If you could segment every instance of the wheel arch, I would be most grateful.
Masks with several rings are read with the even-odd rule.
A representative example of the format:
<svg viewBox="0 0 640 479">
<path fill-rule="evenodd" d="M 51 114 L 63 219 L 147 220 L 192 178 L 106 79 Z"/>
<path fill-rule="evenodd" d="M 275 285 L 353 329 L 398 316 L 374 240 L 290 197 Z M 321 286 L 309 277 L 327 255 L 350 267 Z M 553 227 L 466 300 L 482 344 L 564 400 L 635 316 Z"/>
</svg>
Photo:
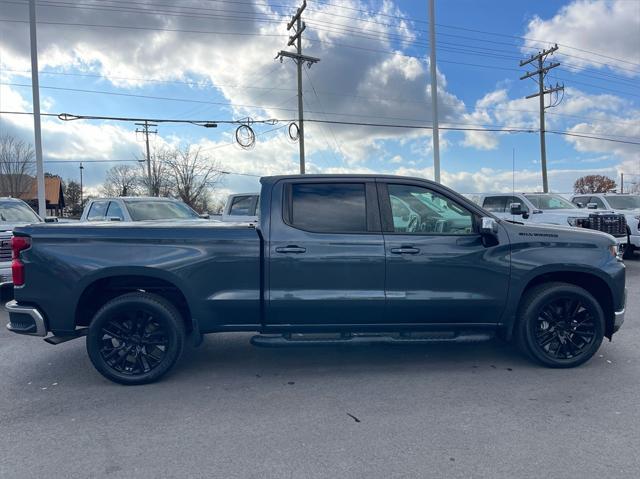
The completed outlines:
<svg viewBox="0 0 640 479">
<path fill-rule="evenodd" d="M 88 326 L 95 313 L 107 302 L 116 297 L 135 291 L 144 291 L 155 294 L 165 299 L 175 306 L 183 318 L 187 333 L 193 329 L 193 317 L 187 296 L 173 279 L 165 277 L 168 275 L 154 273 L 145 269 L 141 271 L 114 271 L 106 272 L 98 277 L 93 277 L 79 288 L 78 300 L 74 312 L 74 326 Z"/>
<path fill-rule="evenodd" d="M 506 335 L 509 339 L 512 337 L 515 326 L 518 320 L 518 310 L 526 293 L 534 287 L 544 283 L 557 282 L 571 284 L 582 288 L 589 292 L 598 302 L 602 308 L 605 316 L 605 337 L 611 339 L 614 327 L 614 296 L 610 286 L 606 280 L 592 271 L 587 271 L 579 269 L 565 269 L 563 270 L 553 270 L 539 271 L 529 277 L 524 279 L 523 286 L 518 295 L 514 298 L 510 323 L 507 328 Z"/>
</svg>

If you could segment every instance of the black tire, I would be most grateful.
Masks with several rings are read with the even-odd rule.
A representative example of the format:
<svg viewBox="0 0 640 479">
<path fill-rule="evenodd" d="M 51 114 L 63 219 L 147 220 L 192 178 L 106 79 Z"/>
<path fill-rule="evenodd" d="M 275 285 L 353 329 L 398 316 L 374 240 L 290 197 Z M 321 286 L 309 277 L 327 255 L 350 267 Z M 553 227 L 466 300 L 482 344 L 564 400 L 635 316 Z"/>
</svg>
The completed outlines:
<svg viewBox="0 0 640 479">
<path fill-rule="evenodd" d="M 170 302 L 159 296 L 144 292 L 133 292 L 116 297 L 108 302 L 96 313 L 91 322 L 86 340 L 87 351 L 94 366 L 103 376 L 112 381 L 127 385 L 147 384 L 156 381 L 169 371 L 180 357 L 183 349 L 185 337 L 184 321 L 177 309 Z"/>
<path fill-rule="evenodd" d="M 528 291 L 524 296 L 519 309 L 519 315 L 516 327 L 516 338 L 519 348 L 532 360 L 550 368 L 567 368 L 579 366 L 589 360 L 598 350 L 604 337 L 605 325 L 604 313 L 599 303 L 587 290 L 571 284 L 555 282 L 537 286 Z"/>
<path fill-rule="evenodd" d="M 634 256 L 635 246 L 629 243 L 626 244 L 623 253 L 623 259 L 632 259 Z"/>
</svg>

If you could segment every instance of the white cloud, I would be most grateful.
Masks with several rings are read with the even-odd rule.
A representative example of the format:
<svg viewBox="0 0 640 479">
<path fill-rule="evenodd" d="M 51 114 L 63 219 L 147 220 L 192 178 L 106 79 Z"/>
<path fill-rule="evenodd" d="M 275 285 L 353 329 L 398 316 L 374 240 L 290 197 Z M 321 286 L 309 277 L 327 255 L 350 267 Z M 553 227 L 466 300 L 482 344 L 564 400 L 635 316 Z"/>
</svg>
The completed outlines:
<svg viewBox="0 0 640 479">
<path fill-rule="evenodd" d="M 606 63 L 619 73 L 630 77 L 640 75 L 640 20 L 639 3 L 635 0 L 614 0 L 610 1 L 594 0 L 576 0 L 560 9 L 556 15 L 546 20 L 536 16 L 529 22 L 525 36 L 530 39 L 525 43 L 526 47 L 548 47 L 550 42 L 561 44 L 559 53 L 572 55 L 566 58 L 566 62 L 579 68 L 590 67 L 588 68 L 602 69 Z M 569 48 L 566 46 L 578 46 L 581 50 Z M 599 53 L 608 56 L 595 55 L 591 52 Z M 524 49 L 527 54 L 532 51 Z M 623 60 L 618 61 L 611 58 Z M 549 42 L 544 44 L 539 42 Z"/>
</svg>

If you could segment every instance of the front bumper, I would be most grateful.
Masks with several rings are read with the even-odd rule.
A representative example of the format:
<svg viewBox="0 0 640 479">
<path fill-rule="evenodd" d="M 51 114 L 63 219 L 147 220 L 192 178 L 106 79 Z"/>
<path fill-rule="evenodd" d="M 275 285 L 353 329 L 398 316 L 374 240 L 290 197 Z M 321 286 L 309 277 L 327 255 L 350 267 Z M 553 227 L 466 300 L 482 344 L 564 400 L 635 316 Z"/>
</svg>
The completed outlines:
<svg viewBox="0 0 640 479">
<path fill-rule="evenodd" d="M 624 322 L 625 316 L 626 305 L 627 295 L 627 290 L 625 287 L 624 299 L 624 303 L 622 309 L 614 312 L 614 322 L 613 331 L 614 333 L 618 331 Z"/>
<path fill-rule="evenodd" d="M 29 306 L 21 306 L 14 300 L 7 302 L 5 308 L 9 314 L 9 322 L 7 325 L 7 329 L 12 332 L 19 334 L 43 337 L 47 335 L 46 323 L 43 315 L 37 308 Z"/>
<path fill-rule="evenodd" d="M 629 244 L 634 246 L 636 248 L 640 248 L 640 234 L 633 234 L 629 236 Z"/>
</svg>

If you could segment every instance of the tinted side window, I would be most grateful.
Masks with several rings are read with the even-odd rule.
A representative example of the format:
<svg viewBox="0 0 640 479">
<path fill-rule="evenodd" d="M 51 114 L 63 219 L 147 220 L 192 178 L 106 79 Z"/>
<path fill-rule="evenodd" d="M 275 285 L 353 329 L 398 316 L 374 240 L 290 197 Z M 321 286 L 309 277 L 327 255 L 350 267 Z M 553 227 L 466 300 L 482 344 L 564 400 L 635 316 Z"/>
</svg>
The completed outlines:
<svg viewBox="0 0 640 479">
<path fill-rule="evenodd" d="M 339 183 L 325 184 L 317 183 L 309 184 L 293 183 L 291 187 L 291 211 L 290 221 L 292 226 L 309 231 L 320 232 L 367 232 L 366 217 L 366 197 L 364 184 Z"/>
<path fill-rule="evenodd" d="M 234 215 L 251 216 L 255 214 L 256 202 L 256 196 L 241 196 L 239 197 L 235 197 L 232 202 L 229 213 L 230 215 Z"/>
<path fill-rule="evenodd" d="M 88 213 L 87 220 L 99 220 L 104 219 L 106 212 L 108 202 L 104 201 L 97 201 L 92 204 Z"/>
<path fill-rule="evenodd" d="M 508 198 L 504 196 L 494 196 L 485 198 L 483 204 L 483 208 L 490 212 L 505 212 L 507 207 L 507 202 Z"/>
<path fill-rule="evenodd" d="M 124 221 L 124 215 L 122 210 L 120 206 L 117 202 L 112 201 L 109 205 L 106 216 L 109 218 L 116 217 L 120 218 L 121 221 Z"/>
<path fill-rule="evenodd" d="M 401 185 L 388 185 L 393 221 L 394 232 L 399 233 L 458 235 L 473 233 L 473 214 L 454 201 L 429 189 L 417 186 Z"/>
</svg>

